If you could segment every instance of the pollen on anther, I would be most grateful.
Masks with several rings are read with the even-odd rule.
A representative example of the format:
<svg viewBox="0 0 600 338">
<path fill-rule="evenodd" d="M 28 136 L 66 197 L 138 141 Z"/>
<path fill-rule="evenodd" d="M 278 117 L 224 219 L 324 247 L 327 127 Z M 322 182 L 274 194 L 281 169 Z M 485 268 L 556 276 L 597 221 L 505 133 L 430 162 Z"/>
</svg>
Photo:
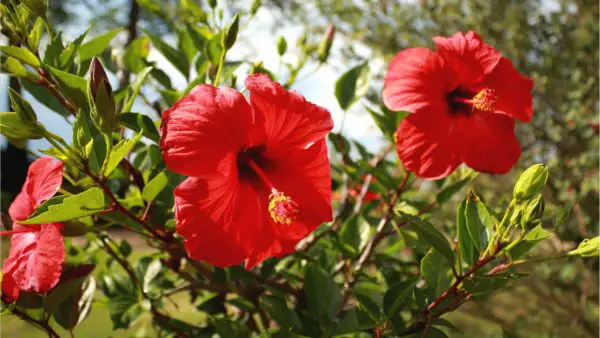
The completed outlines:
<svg viewBox="0 0 600 338">
<path fill-rule="evenodd" d="M 472 100 L 474 108 L 483 111 L 487 112 L 491 112 L 495 110 L 498 97 L 493 89 L 485 88 L 477 93 Z"/>
<path fill-rule="evenodd" d="M 298 204 L 289 197 L 282 192 L 276 191 L 278 190 L 273 190 L 269 196 L 269 201 L 268 210 L 271 217 L 275 223 L 288 225 L 292 223 L 297 217 L 299 212 L 299 208 Z"/>
</svg>

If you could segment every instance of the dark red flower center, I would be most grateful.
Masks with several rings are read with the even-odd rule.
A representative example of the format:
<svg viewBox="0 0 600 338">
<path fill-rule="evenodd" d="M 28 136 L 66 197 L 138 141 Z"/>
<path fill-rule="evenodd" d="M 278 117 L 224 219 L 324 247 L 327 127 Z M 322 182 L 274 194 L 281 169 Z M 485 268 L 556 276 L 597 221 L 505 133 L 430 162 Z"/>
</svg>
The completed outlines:
<svg viewBox="0 0 600 338">
<path fill-rule="evenodd" d="M 255 147 L 246 149 L 239 153 L 237 159 L 238 168 L 241 178 L 250 179 L 257 179 L 266 187 L 269 192 L 269 199 L 268 210 L 271 217 L 275 223 L 288 225 L 297 219 L 299 211 L 299 205 L 287 195 L 276 188 L 263 169 L 267 165 L 267 161 L 263 155 L 264 147 Z"/>
<path fill-rule="evenodd" d="M 475 110 L 487 112 L 491 112 L 495 110 L 498 98 L 495 91 L 489 88 L 484 88 L 476 92 L 465 90 L 459 87 L 459 88 L 451 92 L 448 96 L 448 103 L 453 113 L 461 113 L 469 115 Z"/>
</svg>

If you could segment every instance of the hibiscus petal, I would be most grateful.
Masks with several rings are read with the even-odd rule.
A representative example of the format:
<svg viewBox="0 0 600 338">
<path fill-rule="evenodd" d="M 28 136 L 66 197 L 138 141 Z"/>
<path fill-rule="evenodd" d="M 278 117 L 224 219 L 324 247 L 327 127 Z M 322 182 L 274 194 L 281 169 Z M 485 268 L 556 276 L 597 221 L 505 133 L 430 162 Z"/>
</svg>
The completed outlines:
<svg viewBox="0 0 600 338">
<path fill-rule="evenodd" d="M 509 59 L 503 57 L 491 73 L 485 77 L 483 81 L 484 85 L 495 90 L 497 96 L 496 111 L 500 112 L 524 122 L 530 121 L 533 114 L 533 107 L 531 91 L 533 87 L 533 82 L 530 78 L 520 75 L 515 69 Z"/>
<path fill-rule="evenodd" d="M 19 288 L 11 274 L 3 274 L 2 279 L 2 300 L 8 303 L 12 303 L 18 299 L 20 292 Z"/>
<path fill-rule="evenodd" d="M 14 259 L 15 265 L 5 263 L 11 271 L 14 280 L 21 290 L 28 291 L 34 291 L 38 293 L 44 293 L 48 291 L 58 283 L 62 269 L 62 264 L 65 257 L 64 240 L 60 230 L 63 225 L 59 223 L 42 224 L 40 230 L 33 233 L 14 234 L 11 240 L 11 250 L 9 259 Z M 13 251 L 13 246 L 18 250 Z M 31 242 L 33 234 L 33 244 Z M 14 257 L 18 252 L 18 256 Z"/>
<path fill-rule="evenodd" d="M 217 266 L 228 266 L 240 264 L 244 260 L 246 255 L 240 242 L 244 239 L 246 243 L 254 238 L 255 233 L 252 228 L 246 229 L 244 225 L 261 222 L 255 217 L 258 211 L 253 210 L 256 204 L 240 204 L 236 201 L 240 189 L 249 194 L 254 193 L 245 186 L 241 187 L 236 169 L 227 174 L 211 176 L 205 179 L 201 178 L 188 178 L 175 189 L 177 232 L 185 238 L 185 246 L 188 253 L 192 258 L 206 261 Z M 235 212 L 238 207 L 242 208 L 245 214 Z M 237 223 L 241 218 L 244 222 Z"/>
<path fill-rule="evenodd" d="M 424 48 L 411 48 L 398 53 L 391 62 L 384 80 L 383 101 L 387 108 L 394 111 L 407 111 L 415 113 L 419 110 L 428 106 L 444 107 L 446 94 L 455 81 L 452 72 L 444 64 L 443 60 L 431 50 Z"/>
<path fill-rule="evenodd" d="M 43 202 L 55 195 L 62 183 L 63 170 L 64 166 L 62 162 L 50 157 L 43 157 L 34 161 L 29 167 L 27 177 L 22 190 L 17 196 L 9 208 L 9 214 L 14 221 L 26 219 L 34 210 L 38 206 Z"/>
<path fill-rule="evenodd" d="M 279 84 L 272 81 L 266 74 L 256 74 L 248 77 L 246 81 L 246 86 L 250 93 L 250 99 L 255 115 L 255 127 L 253 131 L 253 137 L 255 141 L 264 137 L 268 152 L 275 153 L 291 148 L 301 148 L 324 137 L 333 127 L 333 121 L 330 114 L 326 109 L 310 103 L 303 97 L 295 92 L 286 90 Z"/>
<path fill-rule="evenodd" d="M 239 92 L 230 88 L 218 88 L 208 85 L 199 85 L 171 108 L 164 112 L 161 127 L 161 145 L 164 161 L 170 169 L 180 174 L 188 176 L 200 176 L 216 172 L 216 164 L 230 153 L 238 150 L 246 141 L 251 123 L 253 118 L 250 106 Z"/>
<path fill-rule="evenodd" d="M 289 225 L 283 224 L 276 224 L 269 216 L 269 221 L 278 237 L 287 240 L 298 241 L 305 237 L 321 224 L 332 220 L 330 166 L 327 151 L 326 141 L 322 139 L 308 148 L 289 151 L 286 156 L 269 161 L 274 164 L 267 169 L 267 174 L 276 188 L 294 200 L 298 205 L 299 212 L 296 220 Z"/>
<path fill-rule="evenodd" d="M 463 118 L 459 121 L 461 133 L 461 140 L 462 144 L 461 155 L 462 161 L 471 168 L 478 171 L 497 174 L 507 173 L 513 167 L 520 157 L 521 151 L 518 141 L 515 136 L 514 131 L 514 121 L 511 117 L 500 114 L 491 113 L 489 114 L 475 114 L 468 118 Z"/>
<path fill-rule="evenodd" d="M 399 157 L 405 167 L 409 170 L 415 172 L 418 177 L 429 179 L 437 179 L 445 177 L 455 170 L 461 162 L 458 151 L 459 147 L 456 131 L 457 127 L 453 118 L 445 113 L 428 112 L 419 114 L 410 114 L 401 122 L 396 135 L 396 146 Z"/>
<path fill-rule="evenodd" d="M 489 45 L 484 43 L 483 40 L 475 33 L 470 31 L 465 34 L 458 32 L 453 37 L 434 37 L 433 39 L 436 45 L 436 51 L 461 79 L 461 84 L 466 85 L 480 81 L 484 75 L 490 73 L 498 63 L 502 55 L 496 49 Z"/>
</svg>

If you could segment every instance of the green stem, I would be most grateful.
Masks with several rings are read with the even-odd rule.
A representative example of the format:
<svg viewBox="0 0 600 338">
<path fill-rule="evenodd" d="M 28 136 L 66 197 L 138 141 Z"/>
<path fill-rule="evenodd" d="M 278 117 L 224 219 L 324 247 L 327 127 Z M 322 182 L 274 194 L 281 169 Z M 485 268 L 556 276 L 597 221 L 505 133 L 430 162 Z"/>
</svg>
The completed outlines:
<svg viewBox="0 0 600 338">
<path fill-rule="evenodd" d="M 547 261 L 557 259 L 565 258 L 569 257 L 568 253 L 564 253 L 557 255 L 553 256 L 541 257 L 537 257 L 529 259 L 518 260 L 513 262 L 513 266 L 516 265 L 520 264 L 535 263 Z"/>
<path fill-rule="evenodd" d="M 227 51 L 224 46 L 223 48 L 219 62 L 217 73 L 213 82 L 214 87 L 219 85 L 219 83 L 223 67 L 224 61 L 225 63 L 225 58 Z"/>
</svg>

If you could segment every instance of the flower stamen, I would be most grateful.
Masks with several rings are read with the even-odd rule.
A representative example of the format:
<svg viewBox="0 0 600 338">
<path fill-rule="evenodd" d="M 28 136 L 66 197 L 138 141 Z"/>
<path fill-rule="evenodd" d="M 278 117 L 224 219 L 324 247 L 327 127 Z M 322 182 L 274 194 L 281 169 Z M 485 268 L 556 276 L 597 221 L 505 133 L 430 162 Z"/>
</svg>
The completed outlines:
<svg viewBox="0 0 600 338">
<path fill-rule="evenodd" d="M 297 219 L 299 211 L 299 205 L 287 195 L 282 192 L 277 190 L 269 179 L 266 173 L 251 159 L 247 159 L 246 162 L 248 165 L 257 175 L 270 190 L 269 198 L 268 211 L 271 217 L 275 223 L 288 225 Z"/>
<path fill-rule="evenodd" d="M 288 225 L 297 219 L 299 211 L 299 205 L 288 196 L 282 192 L 273 189 L 269 197 L 269 203 L 268 210 L 271 217 L 275 223 Z"/>
<path fill-rule="evenodd" d="M 498 97 L 493 89 L 485 88 L 477 93 L 472 100 L 473 105 L 476 109 L 487 112 L 491 112 L 495 110 L 496 104 Z"/>
</svg>

